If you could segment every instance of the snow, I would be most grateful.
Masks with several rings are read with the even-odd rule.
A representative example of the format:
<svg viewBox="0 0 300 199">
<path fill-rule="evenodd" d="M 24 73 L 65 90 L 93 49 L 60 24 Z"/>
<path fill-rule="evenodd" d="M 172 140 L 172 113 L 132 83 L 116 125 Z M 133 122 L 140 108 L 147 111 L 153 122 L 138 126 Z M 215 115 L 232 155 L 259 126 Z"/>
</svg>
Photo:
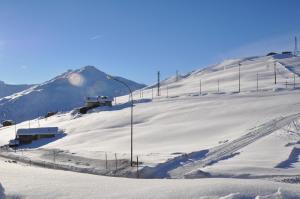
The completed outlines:
<svg viewBox="0 0 300 199">
<path fill-rule="evenodd" d="M 280 195 L 284 198 L 298 198 L 300 191 L 298 185 L 288 184 L 263 180 L 254 180 L 232 179 L 221 178 L 209 179 L 187 180 L 153 180 L 137 179 L 115 178 L 99 176 L 77 173 L 40 168 L 26 166 L 14 163 L 10 163 L 0 158 L 0 171 L 1 181 L 5 189 L 7 195 L 17 195 L 21 198 L 32 198 L 30 199 L 41 198 L 47 199 L 54 198 L 92 198 L 143 198 L 147 199 L 158 198 L 210 198 L 231 197 L 235 194 L 235 198 L 254 198 L 258 196 L 267 196 L 277 195 L 280 188 Z"/>
<path fill-rule="evenodd" d="M 48 118 L 34 119 L 30 121 L 30 127 L 57 127 L 63 131 L 65 136 L 33 143 L 16 152 L 0 152 L 10 158 L 21 157 L 34 162 L 44 162 L 47 168 L 53 161 L 53 152 L 57 151 L 55 162 L 58 169 L 67 166 L 69 170 L 83 172 L 77 173 L 45 169 L 10 163 L 0 163 L 1 180 L 8 193 L 13 193 L 12 186 L 22 184 L 22 178 L 14 175 L 21 169 L 24 180 L 36 171 L 39 180 L 31 182 L 39 192 L 33 193 L 21 186 L 19 190 L 31 198 L 38 198 L 39 194 L 44 194 L 51 198 L 85 197 L 88 192 L 90 198 L 94 198 L 101 193 L 103 197 L 142 198 L 199 198 L 203 197 L 218 198 L 284 198 L 299 197 L 299 186 L 282 182 L 298 182 L 300 167 L 299 159 L 300 141 L 300 88 L 298 72 L 300 65 L 300 57 L 286 57 L 265 56 L 230 60 L 183 75 L 177 80 L 175 76 L 167 79 L 162 83 L 161 96 L 156 96 L 156 89 L 152 85 L 134 93 L 134 115 L 133 144 L 134 160 L 139 157 L 141 178 L 181 178 L 180 180 L 141 180 L 103 177 L 85 174 L 90 173 L 134 177 L 136 168 L 124 167 L 123 171 L 109 172 L 105 170 L 105 159 L 108 158 L 110 168 L 113 168 L 115 156 L 123 163 L 130 158 L 130 106 L 128 95 L 117 97 L 117 103 L 112 107 L 101 107 L 90 111 L 83 116 L 75 112 L 62 112 Z M 0 128 L 0 145 L 4 145 L 15 136 L 15 127 Z M 29 128 L 29 120 L 16 125 L 16 129 Z M 239 62 L 241 71 L 241 92 L 238 93 L 238 80 Z M 80 188 L 87 192 L 65 194 Z M 62 184 L 65 189 L 60 192 L 53 192 Z M 274 67 L 277 74 L 277 84 L 274 84 Z M 116 190 L 121 189 L 116 193 L 111 191 L 111 186 Z M 68 73 L 57 78 L 66 78 Z M 192 180 L 182 178 L 202 178 Z M 52 186 L 45 187 L 48 181 Z M 258 91 L 257 88 L 257 73 L 258 75 Z"/>
<path fill-rule="evenodd" d="M 13 94 L 17 92 L 20 92 L 29 88 L 33 86 L 34 85 L 16 85 L 6 84 L 5 82 L 1 81 L 0 82 L 0 98 L 2 98 Z"/>
<path fill-rule="evenodd" d="M 76 107 L 84 106 L 85 97 L 90 96 L 96 96 L 100 95 L 113 96 L 123 95 L 128 93 L 128 89 L 116 81 L 106 79 L 107 74 L 92 66 L 87 66 L 77 70 L 71 70 L 41 84 L 33 86 L 25 90 L 0 99 L 0 110 L 5 110 L 5 117 L 0 114 L 0 120 L 6 118 L 19 122 L 45 115 L 48 112 L 65 111 L 69 111 Z M 146 86 L 120 77 L 115 77 L 121 80 L 128 84 L 133 90 L 139 89 Z"/>
</svg>

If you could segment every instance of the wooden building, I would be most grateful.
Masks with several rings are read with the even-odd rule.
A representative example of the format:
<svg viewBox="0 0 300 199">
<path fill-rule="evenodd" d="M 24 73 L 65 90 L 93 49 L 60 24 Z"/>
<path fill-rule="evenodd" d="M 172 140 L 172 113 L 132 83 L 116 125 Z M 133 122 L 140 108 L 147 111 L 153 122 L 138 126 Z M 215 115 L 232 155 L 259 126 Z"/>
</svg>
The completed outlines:
<svg viewBox="0 0 300 199">
<path fill-rule="evenodd" d="M 55 135 L 59 134 L 58 128 L 56 127 L 45 127 L 43 128 L 36 128 L 22 129 L 18 129 L 16 135 L 16 139 L 14 140 L 18 140 L 20 145 L 23 144 L 28 144 L 32 142 L 33 140 L 37 140 L 43 138 L 50 138 L 55 137 Z"/>
<path fill-rule="evenodd" d="M 6 120 L 2 122 L 2 126 L 10 126 L 15 124 L 15 122 L 11 120 Z"/>
<path fill-rule="evenodd" d="M 107 96 L 98 96 L 96 97 L 86 97 L 85 102 L 85 106 L 88 107 L 93 107 L 91 108 L 102 106 L 112 106 L 113 99 Z"/>
</svg>

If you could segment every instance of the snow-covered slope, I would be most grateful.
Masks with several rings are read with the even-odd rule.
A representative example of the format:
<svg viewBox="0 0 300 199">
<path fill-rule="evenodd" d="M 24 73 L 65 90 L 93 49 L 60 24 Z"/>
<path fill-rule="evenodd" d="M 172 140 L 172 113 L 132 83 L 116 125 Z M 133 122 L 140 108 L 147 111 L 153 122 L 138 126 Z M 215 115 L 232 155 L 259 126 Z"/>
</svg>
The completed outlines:
<svg viewBox="0 0 300 199">
<path fill-rule="evenodd" d="M 1 81 L 0 82 L 0 98 L 11 95 L 18 92 L 25 90 L 33 86 L 34 85 L 16 85 L 6 84 L 5 82 Z"/>
<path fill-rule="evenodd" d="M 299 198 L 300 191 L 299 185 L 295 185 L 258 179 L 247 180 L 243 179 L 216 178 L 212 179 L 182 180 L 156 180 L 134 179 L 115 178 L 99 176 L 40 168 L 32 167 L 25 165 L 10 163 L 6 160 L 0 158 L 0 169 L 1 183 L 5 190 L 5 194 L 8 198 L 53 199 L 59 198 L 70 199 L 97 199 L 101 198 L 120 199 L 130 199 L 135 198 L 152 199 L 156 198 L 165 199 L 187 199 L 196 198 L 219 199 L 270 198 L 274 199 L 289 198 Z"/>
<path fill-rule="evenodd" d="M 100 192 L 108 197 L 119 196 L 111 193 L 110 189 L 100 190 L 90 185 L 92 183 L 112 187 L 112 183 L 123 188 L 122 196 L 131 197 L 128 191 L 133 187 L 139 187 L 137 192 L 129 192 L 141 198 L 185 198 L 218 197 L 233 198 L 253 198 L 258 195 L 268 198 L 289 197 L 299 198 L 298 185 L 291 185 L 286 183 L 299 183 L 300 161 L 300 79 L 298 74 L 300 63 L 300 57 L 265 56 L 231 60 L 183 75 L 177 80 L 173 77 L 167 79 L 162 83 L 161 96 L 156 96 L 156 88 L 148 87 L 144 89 L 142 95 L 139 90 L 134 93 L 135 104 L 134 109 L 133 150 L 134 160 L 138 155 L 140 163 L 140 176 L 147 178 L 212 178 L 195 180 L 145 180 L 137 181 L 133 180 L 92 176 L 85 174 L 76 174 L 63 171 L 49 171 L 42 169 L 37 169 L 40 180 L 31 183 L 37 184 L 36 190 L 46 190 L 41 193 L 48 196 L 48 192 L 45 187 L 50 180 L 54 184 L 60 181 L 68 191 L 77 190 L 78 185 L 89 188 L 90 198 L 97 197 Z M 59 114 L 46 119 L 35 119 L 30 121 L 31 127 L 44 126 L 57 126 L 66 134 L 58 139 L 39 141 L 23 147 L 27 150 L 18 150 L 14 152 L 2 152 L 1 155 L 19 158 L 31 163 L 39 163 L 53 165 L 53 154 L 58 151 L 55 157 L 56 168 L 64 168 L 83 172 L 110 175 L 127 175 L 117 169 L 122 167 L 122 159 L 130 159 L 130 106 L 127 95 L 117 97 L 117 106 L 96 109 L 84 115 L 75 114 L 71 111 Z M 9 194 L 14 194 L 13 187 L 20 186 L 19 190 L 27 196 L 34 198 L 39 196 L 26 191 L 19 179 L 29 178 L 33 172 L 30 167 L 23 168 L 18 165 L 5 164 L 0 165 L 3 186 Z M 4 145 L 15 136 L 15 127 L 7 127 L 0 130 L 0 145 Z M 49 189 L 49 198 L 59 197 L 66 193 L 63 191 L 53 195 L 52 191 L 55 187 Z M 29 127 L 29 120 L 17 125 L 16 129 Z M 239 62 L 241 78 L 241 92 L 238 93 Z M 71 185 L 63 179 L 73 178 Z M 137 169 L 129 167 L 128 171 L 133 172 Z M 172 192 L 164 193 L 168 189 L 172 189 Z M 107 169 L 105 162 L 107 157 L 108 161 Z M 56 176 L 55 180 L 48 176 Z M 89 185 L 83 184 L 87 181 Z"/>
<path fill-rule="evenodd" d="M 12 119 L 18 122 L 34 118 L 43 115 L 48 112 L 53 111 L 67 111 L 84 104 L 84 98 L 88 96 L 106 95 L 111 96 L 117 96 L 127 94 L 128 92 L 127 88 L 121 84 L 112 80 L 107 80 L 107 74 L 92 66 L 88 66 L 77 70 L 71 70 L 56 77 L 51 80 L 39 85 L 34 86 L 21 92 L 0 99 L 0 110 L 6 112 L 6 119 Z M 119 77 L 123 81 L 124 81 L 134 90 L 144 87 L 146 85 L 135 83 L 135 82 Z M 4 119 L 2 115 L 0 115 L 0 119 Z"/>
</svg>

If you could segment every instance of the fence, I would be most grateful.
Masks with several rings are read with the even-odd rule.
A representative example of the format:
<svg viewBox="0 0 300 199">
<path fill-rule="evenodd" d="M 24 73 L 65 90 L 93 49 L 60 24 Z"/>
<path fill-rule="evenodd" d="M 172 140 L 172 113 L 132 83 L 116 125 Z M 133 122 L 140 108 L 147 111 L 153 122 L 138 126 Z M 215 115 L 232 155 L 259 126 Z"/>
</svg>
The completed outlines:
<svg viewBox="0 0 300 199">
<path fill-rule="evenodd" d="M 13 163 L 19 162 L 28 166 L 34 166 L 51 169 L 64 170 L 98 175 L 115 176 L 129 177 L 134 178 L 139 178 L 139 170 L 143 167 L 143 163 L 139 161 L 139 157 L 135 156 L 132 168 L 129 158 L 125 158 L 119 154 L 115 153 L 109 153 L 105 152 L 103 153 L 104 157 L 97 159 L 83 157 L 72 155 L 67 154 L 59 150 L 54 149 L 50 150 L 27 150 L 21 149 L 17 150 L 13 150 L 8 147 L 0 147 L 0 157 L 7 159 Z M 36 156 L 36 151 L 41 152 L 39 157 Z"/>
<path fill-rule="evenodd" d="M 193 83 L 194 87 L 190 87 L 193 89 L 184 89 L 178 92 L 175 81 L 175 86 L 170 87 L 170 84 L 162 85 L 160 83 L 160 92 L 155 85 L 151 87 L 134 91 L 133 94 L 133 99 L 136 100 L 148 98 L 147 99 L 171 98 L 178 95 L 181 91 L 185 94 L 192 94 L 190 93 L 198 94 L 197 96 L 211 93 L 212 94 L 221 94 L 227 92 L 233 93 L 248 92 L 261 92 L 273 89 L 275 84 L 279 89 L 299 89 L 298 77 L 293 73 L 288 71 L 276 69 L 274 74 L 273 68 L 269 67 L 266 71 L 253 72 L 252 79 L 253 79 L 253 83 L 245 88 L 245 83 L 250 77 L 248 74 L 240 70 L 240 69 L 236 71 L 236 77 L 231 80 L 226 80 L 226 81 L 221 78 L 209 79 L 205 78 L 205 75 L 195 79 Z M 117 98 L 122 98 L 126 100 L 127 96 L 126 97 L 122 96 Z M 118 100 L 118 102 L 122 103 L 122 100 Z M 158 97 L 158 91 L 160 95 Z M 217 71 L 220 73 L 222 71 Z"/>
</svg>

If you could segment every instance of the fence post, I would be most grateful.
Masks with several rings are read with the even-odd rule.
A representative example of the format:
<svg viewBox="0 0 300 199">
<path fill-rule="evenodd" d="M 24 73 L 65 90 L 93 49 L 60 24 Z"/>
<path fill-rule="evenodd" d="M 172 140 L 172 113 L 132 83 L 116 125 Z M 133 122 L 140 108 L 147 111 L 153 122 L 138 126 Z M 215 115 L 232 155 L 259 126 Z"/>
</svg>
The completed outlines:
<svg viewBox="0 0 300 199">
<path fill-rule="evenodd" d="M 53 150 L 53 151 L 53 162 L 55 165 L 56 158 L 55 155 L 56 157 L 55 150 Z"/>
<path fill-rule="evenodd" d="M 256 90 L 258 93 L 258 71 L 257 74 L 257 83 Z"/>
<path fill-rule="evenodd" d="M 202 88 L 201 80 L 200 78 L 200 91 L 199 89 L 200 93 L 199 93 L 201 96 L 202 90 L 201 86 Z"/>
<path fill-rule="evenodd" d="M 167 99 L 168 97 L 168 85 L 166 89 L 167 89 Z"/>
<path fill-rule="evenodd" d="M 152 101 L 153 99 L 153 87 L 152 89 Z"/>
<path fill-rule="evenodd" d="M 294 74 L 294 90 L 295 88 L 295 72 Z"/>
<path fill-rule="evenodd" d="M 115 152 L 115 160 L 116 172 L 117 170 L 117 165 L 118 167 L 117 162 L 117 154 Z"/>
<path fill-rule="evenodd" d="M 138 155 L 137 158 L 137 178 L 139 178 L 139 164 Z"/>
<path fill-rule="evenodd" d="M 107 154 L 105 151 L 105 158 L 106 170 L 108 169 Z"/>
</svg>

